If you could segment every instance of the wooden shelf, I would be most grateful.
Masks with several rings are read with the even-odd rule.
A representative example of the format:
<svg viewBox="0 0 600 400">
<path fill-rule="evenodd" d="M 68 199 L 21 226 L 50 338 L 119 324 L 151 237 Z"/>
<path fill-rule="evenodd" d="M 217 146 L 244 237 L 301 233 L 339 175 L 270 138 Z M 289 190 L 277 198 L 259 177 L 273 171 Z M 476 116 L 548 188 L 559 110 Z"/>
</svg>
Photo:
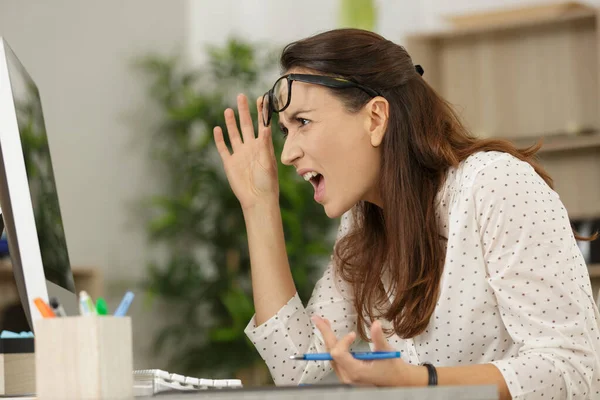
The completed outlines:
<svg viewBox="0 0 600 400">
<path fill-rule="evenodd" d="M 596 18 L 597 12 L 594 8 L 583 5 L 575 9 L 570 10 L 554 15 L 542 15 L 525 20 L 513 19 L 515 20 L 508 19 L 498 22 L 483 24 L 476 26 L 458 26 L 446 29 L 441 29 L 436 31 L 420 32 L 414 32 L 406 36 L 410 39 L 417 39 L 438 40 L 472 36 L 479 36 L 487 34 L 499 33 L 534 28 L 552 27 L 554 25 L 573 23 L 591 22 Z"/>
<path fill-rule="evenodd" d="M 574 142 L 564 140 L 547 137 L 542 152 L 553 152 L 598 146 L 598 138 L 580 134 L 587 131 L 600 132 L 600 15 L 597 8 L 571 3 L 554 6 L 553 12 L 540 12 L 524 20 L 519 14 L 524 10 L 512 10 L 514 17 L 495 23 L 483 24 L 479 21 L 477 26 L 453 28 L 440 32 L 427 32 L 406 36 L 405 47 L 414 62 L 423 66 L 425 73 L 423 77 L 436 91 L 452 105 L 474 135 L 483 138 L 499 137 L 522 140 L 563 133 L 579 137 Z M 465 16 L 466 19 L 481 20 L 481 16 Z"/>
<path fill-rule="evenodd" d="M 590 278 L 600 278 L 600 264 L 592 264 L 588 266 L 588 270 L 589 272 Z"/>
<path fill-rule="evenodd" d="M 586 133 L 574 135 L 559 135 L 545 136 L 534 138 L 526 138 L 509 139 L 516 145 L 521 148 L 530 146 L 535 144 L 540 140 L 542 140 L 542 146 L 538 153 L 553 153 L 600 148 L 600 133 L 591 130 L 591 133 Z"/>
</svg>

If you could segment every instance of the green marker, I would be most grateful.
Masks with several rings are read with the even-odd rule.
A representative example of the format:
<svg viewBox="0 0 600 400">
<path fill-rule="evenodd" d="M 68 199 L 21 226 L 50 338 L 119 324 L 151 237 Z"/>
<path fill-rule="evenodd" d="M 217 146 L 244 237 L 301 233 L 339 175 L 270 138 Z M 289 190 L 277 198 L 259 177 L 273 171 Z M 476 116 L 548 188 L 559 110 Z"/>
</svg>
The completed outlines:
<svg viewBox="0 0 600 400">
<path fill-rule="evenodd" d="M 108 313 L 108 309 L 106 301 L 101 297 L 100 296 L 97 300 L 96 305 L 96 310 L 98 315 L 107 315 Z"/>
</svg>

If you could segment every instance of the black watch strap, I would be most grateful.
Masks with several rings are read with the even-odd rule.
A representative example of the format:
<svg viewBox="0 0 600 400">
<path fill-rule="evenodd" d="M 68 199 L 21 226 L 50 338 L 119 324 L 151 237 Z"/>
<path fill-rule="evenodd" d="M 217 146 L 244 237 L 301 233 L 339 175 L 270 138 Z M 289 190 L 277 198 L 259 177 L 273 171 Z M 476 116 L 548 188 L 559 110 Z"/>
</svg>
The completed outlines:
<svg viewBox="0 0 600 400">
<path fill-rule="evenodd" d="M 428 371 L 428 386 L 437 386 L 438 382 L 437 373 L 436 369 L 431 363 L 425 362 L 421 364 L 426 367 Z"/>
</svg>

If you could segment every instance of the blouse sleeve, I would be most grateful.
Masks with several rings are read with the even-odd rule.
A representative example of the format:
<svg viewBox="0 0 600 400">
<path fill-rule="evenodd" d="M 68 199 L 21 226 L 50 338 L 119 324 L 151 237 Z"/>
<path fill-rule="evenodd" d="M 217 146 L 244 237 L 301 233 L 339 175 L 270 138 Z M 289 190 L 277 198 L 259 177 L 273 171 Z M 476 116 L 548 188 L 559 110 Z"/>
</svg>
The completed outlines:
<svg viewBox="0 0 600 400">
<path fill-rule="evenodd" d="M 310 318 L 314 313 L 329 320 L 337 337 L 342 337 L 356 328 L 356 314 L 352 301 L 350 286 L 337 277 L 333 256 L 323 275 L 316 284 L 307 307 L 304 307 L 297 293 L 273 317 L 256 327 L 254 315 L 244 331 L 265 361 L 276 385 L 294 385 L 319 381 L 332 370 L 329 361 L 300 361 L 290 360 L 289 355 L 327 351 L 321 333 L 313 324 Z M 349 230 L 350 223 L 350 211 L 342 216 L 336 241 Z"/>
<path fill-rule="evenodd" d="M 514 357 L 493 362 L 505 379 L 513 399 L 587 399 L 590 395 L 594 369 L 599 367 L 598 312 L 594 304 L 587 268 L 577 247 L 566 211 L 557 193 L 550 188 L 529 164 L 512 157 L 504 157 L 481 169 L 473 183 L 474 201 L 488 281 L 494 292 L 505 327 L 498 329 L 506 329 L 514 342 L 521 346 Z"/>
</svg>

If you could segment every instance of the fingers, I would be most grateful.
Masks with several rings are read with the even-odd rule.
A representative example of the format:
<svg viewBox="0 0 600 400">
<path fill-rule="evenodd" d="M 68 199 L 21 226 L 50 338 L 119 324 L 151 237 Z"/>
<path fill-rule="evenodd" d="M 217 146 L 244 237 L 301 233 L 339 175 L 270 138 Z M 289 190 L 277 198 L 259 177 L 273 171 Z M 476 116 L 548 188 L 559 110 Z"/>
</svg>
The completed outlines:
<svg viewBox="0 0 600 400">
<path fill-rule="evenodd" d="M 323 337 L 326 346 L 330 351 L 336 345 L 337 341 L 335 334 L 331 328 L 330 322 L 316 315 L 311 318 L 314 323 L 321 333 Z"/>
<path fill-rule="evenodd" d="M 335 335 L 328 320 L 315 315 L 311 318 L 322 334 L 325 344 L 331 355 L 333 360 L 331 364 L 341 382 L 354 384 L 363 383 L 374 383 L 374 378 L 381 375 L 381 368 L 385 368 L 389 367 L 380 362 L 379 364 L 373 364 L 373 362 L 357 360 L 350 352 L 350 348 L 356 339 L 356 333 L 352 332 L 338 340 Z M 392 351 L 393 349 L 388 343 L 385 337 L 381 323 L 378 321 L 374 321 L 371 327 L 371 337 L 375 351 Z M 374 366 L 379 369 L 373 370 Z"/>
<path fill-rule="evenodd" d="M 258 113 L 258 123 L 259 131 L 260 133 L 261 127 L 264 127 L 264 122 L 262 110 L 263 104 L 263 97 L 265 96 L 259 96 L 256 101 L 256 105 Z"/>
<path fill-rule="evenodd" d="M 335 347 L 329 350 L 333 360 L 332 365 L 335 365 L 336 373 L 341 381 L 345 383 L 356 383 L 358 376 L 356 372 L 360 367 L 360 361 L 355 359 L 350 352 L 350 347 L 356 338 L 355 332 L 351 332 L 338 341 Z"/>
<path fill-rule="evenodd" d="M 227 130 L 232 147 L 234 152 L 242 144 L 240 135 L 238 130 L 234 112 L 231 108 L 227 108 L 224 113 Z"/>
<path fill-rule="evenodd" d="M 350 345 L 353 343 L 356 338 L 356 332 L 351 332 L 338 341 L 334 333 L 328 320 L 315 315 L 311 318 L 317 327 L 321 331 L 326 346 L 335 360 L 334 351 L 338 356 L 342 356 L 344 353 L 354 361 L 354 357 L 349 352 Z"/>
<path fill-rule="evenodd" d="M 356 332 L 351 332 L 345 336 L 337 342 L 335 346 L 331 350 L 330 348 L 330 353 L 335 362 L 339 364 L 346 365 L 349 363 L 353 363 L 358 361 L 350 354 L 350 347 L 356 338 Z"/>
<path fill-rule="evenodd" d="M 213 130 L 213 134 L 215 142 L 218 152 L 223 160 L 230 156 L 229 150 L 226 145 L 223 137 L 223 133 L 221 128 L 216 126 Z"/>
<path fill-rule="evenodd" d="M 263 105 L 264 107 L 263 101 L 264 97 L 262 96 L 257 98 L 256 104 L 258 113 L 258 137 L 262 137 L 268 135 L 270 135 L 271 131 L 271 127 L 270 126 L 266 127 L 264 126 L 263 109 Z"/>
<path fill-rule="evenodd" d="M 395 350 L 389 344 L 386 339 L 380 322 L 378 321 L 374 321 L 371 327 L 371 338 L 373 342 L 374 347 L 374 351 L 390 351 Z"/>
<path fill-rule="evenodd" d="M 243 94 L 239 94 L 237 100 L 238 110 L 242 135 L 240 135 L 234 111 L 230 108 L 226 109 L 224 113 L 226 125 L 233 152 L 244 142 L 248 142 L 252 139 L 255 139 L 254 128 L 250 112 L 247 97 Z M 259 128 L 262 123 L 262 117 L 259 108 Z M 260 98 L 260 103 L 262 103 L 262 98 Z M 257 107 L 259 103 L 257 99 Z M 218 138 L 215 135 L 215 140 Z"/>
<path fill-rule="evenodd" d="M 317 327 L 321 332 L 326 346 L 328 350 L 334 359 L 334 361 L 331 361 L 331 365 L 339 379 L 343 382 L 349 383 L 350 380 L 342 367 L 341 369 L 336 362 L 336 357 L 334 357 L 334 352 L 336 352 L 336 347 L 339 343 L 336 337 L 334 332 L 332 330 L 330 321 L 315 315 L 311 318 Z M 350 345 L 343 341 L 342 346 L 348 347 Z M 344 339 L 349 340 L 348 334 Z M 350 337 L 353 342 L 354 338 Z M 348 356 L 352 357 L 348 352 Z M 341 352 L 342 350 L 337 351 Z"/>
<path fill-rule="evenodd" d="M 247 143 L 251 140 L 255 139 L 253 123 L 251 117 L 249 109 L 248 101 L 246 95 L 240 94 L 237 98 L 238 110 L 240 121 L 240 125 L 242 132 L 244 142 Z"/>
</svg>

